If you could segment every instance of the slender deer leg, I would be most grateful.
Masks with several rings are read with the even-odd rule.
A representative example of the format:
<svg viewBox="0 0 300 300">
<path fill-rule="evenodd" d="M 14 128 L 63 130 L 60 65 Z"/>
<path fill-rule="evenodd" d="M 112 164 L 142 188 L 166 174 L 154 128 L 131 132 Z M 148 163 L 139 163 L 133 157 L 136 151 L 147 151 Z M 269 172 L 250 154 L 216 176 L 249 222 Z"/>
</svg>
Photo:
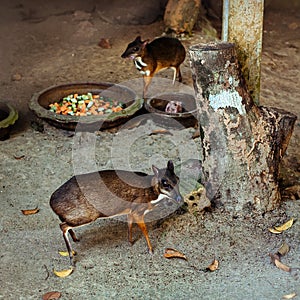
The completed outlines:
<svg viewBox="0 0 300 300">
<path fill-rule="evenodd" d="M 133 220 L 133 216 L 130 214 L 127 215 L 128 227 L 128 241 L 132 244 L 134 243 L 132 239 L 132 230 Z"/>
<path fill-rule="evenodd" d="M 69 229 L 69 232 L 74 242 L 79 242 L 79 240 L 76 236 L 74 231 L 71 229 Z"/>
<path fill-rule="evenodd" d="M 174 86 L 176 78 L 177 74 L 177 68 L 173 67 L 170 68 L 174 71 L 173 75 L 173 79 L 172 83 Z"/>
<path fill-rule="evenodd" d="M 152 80 L 152 77 L 154 77 L 150 75 L 148 76 L 143 76 L 144 84 L 143 94 L 143 98 L 145 98 L 147 90 L 148 90 L 148 87 Z"/>
<path fill-rule="evenodd" d="M 70 241 L 69 242 L 68 232 L 69 230 L 73 230 L 65 223 L 61 223 L 60 226 L 61 229 L 63 233 L 63 237 L 65 241 L 66 245 L 69 255 L 70 261 L 70 265 L 74 267 L 75 265 L 73 259 L 73 253 Z"/>
<path fill-rule="evenodd" d="M 182 77 L 179 65 L 176 72 L 178 74 L 178 78 L 179 82 L 182 82 Z"/>
<path fill-rule="evenodd" d="M 149 237 L 145 222 L 144 221 L 144 216 L 139 216 L 135 215 L 134 218 L 134 219 L 141 230 L 146 240 L 148 246 L 148 250 L 150 254 L 153 254 L 153 250 Z"/>
</svg>

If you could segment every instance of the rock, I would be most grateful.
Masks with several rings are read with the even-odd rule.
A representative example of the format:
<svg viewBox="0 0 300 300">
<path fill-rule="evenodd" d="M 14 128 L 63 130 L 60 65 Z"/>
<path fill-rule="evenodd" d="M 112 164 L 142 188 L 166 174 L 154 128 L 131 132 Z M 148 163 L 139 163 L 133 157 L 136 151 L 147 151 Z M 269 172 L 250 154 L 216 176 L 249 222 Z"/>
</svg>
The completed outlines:
<svg viewBox="0 0 300 300">
<path fill-rule="evenodd" d="M 110 43 L 109 39 L 105 38 L 101 38 L 98 44 L 99 47 L 106 49 L 112 48 L 112 47 Z"/>
<path fill-rule="evenodd" d="M 13 74 L 11 78 L 13 82 L 14 81 L 20 81 L 22 79 L 22 75 L 20 73 L 16 73 L 14 74 Z"/>
<path fill-rule="evenodd" d="M 299 27 L 298 23 L 294 22 L 293 22 L 289 24 L 288 27 L 289 29 L 294 30 L 295 30 Z"/>
</svg>

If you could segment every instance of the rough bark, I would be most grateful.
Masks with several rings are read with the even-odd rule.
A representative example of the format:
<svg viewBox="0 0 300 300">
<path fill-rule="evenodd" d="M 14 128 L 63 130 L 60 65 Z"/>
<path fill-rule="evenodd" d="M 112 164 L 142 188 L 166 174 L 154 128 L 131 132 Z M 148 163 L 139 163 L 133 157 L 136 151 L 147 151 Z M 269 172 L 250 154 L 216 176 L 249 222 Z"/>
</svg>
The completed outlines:
<svg viewBox="0 0 300 300">
<path fill-rule="evenodd" d="M 295 124 L 296 116 L 290 113 L 275 108 L 259 107 L 255 105 L 247 89 L 236 54 L 234 44 L 226 43 L 216 43 L 212 44 L 197 45 L 190 48 L 191 64 L 197 103 L 199 110 L 199 122 L 203 130 L 203 171 L 205 178 L 204 182 L 207 196 L 214 205 L 224 205 L 228 210 L 239 211 L 249 208 L 262 212 L 274 209 L 279 205 L 281 198 L 278 185 L 278 171 L 280 161 L 285 152 Z"/>
<path fill-rule="evenodd" d="M 192 30 L 197 20 L 198 15 L 201 4 L 201 0 L 169 0 L 166 6 L 164 17 L 164 22 L 167 28 L 172 30 L 176 32 L 177 34 L 185 32 L 191 33 Z"/>
<path fill-rule="evenodd" d="M 228 42 L 235 43 L 238 59 L 242 66 L 242 73 L 247 85 L 248 90 L 252 98 L 257 105 L 259 103 L 261 66 L 262 42 L 263 26 L 263 22 L 264 0 L 249 0 L 245 1 L 235 0 L 230 0 L 229 5 L 228 32 Z"/>
</svg>

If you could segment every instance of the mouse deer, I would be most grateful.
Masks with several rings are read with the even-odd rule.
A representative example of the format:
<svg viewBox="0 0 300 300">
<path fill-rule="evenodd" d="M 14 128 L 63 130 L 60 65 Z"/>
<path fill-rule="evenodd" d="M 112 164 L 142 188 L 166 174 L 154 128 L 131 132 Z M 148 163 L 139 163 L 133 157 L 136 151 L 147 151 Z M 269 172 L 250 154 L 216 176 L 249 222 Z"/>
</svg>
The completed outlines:
<svg viewBox="0 0 300 300">
<path fill-rule="evenodd" d="M 181 42 L 178 39 L 169 37 L 162 37 L 155 39 L 149 43 L 149 40 L 142 41 L 140 36 L 137 36 L 133 42 L 129 43 L 125 51 L 121 56 L 123 58 L 131 58 L 134 62 L 135 66 L 143 76 L 144 82 L 143 97 L 145 97 L 149 85 L 154 75 L 161 70 L 168 68 L 172 68 L 174 70 L 173 81 L 174 85 L 177 75 L 180 83 L 182 80 L 182 78 L 180 70 L 180 66 L 184 60 L 186 55 L 185 49 Z"/>
<path fill-rule="evenodd" d="M 96 172 L 74 176 L 55 191 L 52 195 L 50 201 L 50 205 L 53 211 L 57 214 L 61 221 L 60 227 L 62 231 L 64 240 L 68 251 L 71 266 L 74 266 L 73 253 L 68 234 L 69 232 L 74 242 L 78 241 L 73 229 L 90 223 L 99 218 L 111 218 L 123 215 L 127 215 L 128 229 L 128 241 L 133 244 L 132 233 L 132 228 L 134 221 L 141 230 L 147 242 L 149 253 L 153 253 L 153 249 L 149 238 L 148 233 L 144 219 L 145 215 L 151 211 L 161 202 L 169 198 L 180 204 L 184 200 L 179 191 L 179 179 L 174 172 L 174 166 L 172 161 L 168 161 L 167 168 L 160 169 L 152 165 L 154 175 L 150 175 L 140 172 L 135 172 L 120 170 L 104 170 Z"/>
</svg>

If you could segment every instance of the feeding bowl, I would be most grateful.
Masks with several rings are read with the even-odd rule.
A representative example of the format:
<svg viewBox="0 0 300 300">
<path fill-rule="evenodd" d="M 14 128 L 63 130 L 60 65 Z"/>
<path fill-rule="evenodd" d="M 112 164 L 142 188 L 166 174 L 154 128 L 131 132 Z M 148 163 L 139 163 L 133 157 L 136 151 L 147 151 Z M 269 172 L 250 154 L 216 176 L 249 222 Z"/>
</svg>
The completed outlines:
<svg viewBox="0 0 300 300">
<path fill-rule="evenodd" d="M 14 107 L 9 104 L 2 102 L 0 102 L 0 140 L 4 140 L 9 138 L 11 128 L 17 120 L 18 118 L 18 113 L 15 109 Z"/>
<path fill-rule="evenodd" d="M 151 98 L 147 99 L 144 104 L 145 108 L 148 112 L 153 114 L 154 120 L 164 126 L 171 127 L 175 127 L 183 125 L 185 127 L 194 127 L 198 123 L 197 116 L 197 109 L 195 99 L 193 95 L 185 93 L 168 93 L 166 94 L 161 94 Z M 166 112 L 166 107 L 171 101 L 178 102 L 182 103 L 182 112 L 176 112 L 174 113 Z"/>
<path fill-rule="evenodd" d="M 67 130 L 73 130 L 77 129 L 83 131 L 93 131 L 111 128 L 119 125 L 125 122 L 138 112 L 143 107 L 143 99 L 137 99 L 136 93 L 130 89 L 122 85 L 107 83 L 73 83 L 69 84 L 59 85 L 53 86 L 34 94 L 29 102 L 29 108 L 34 112 L 36 116 L 46 121 L 55 127 Z M 63 98 L 71 94 L 88 94 L 86 93 L 99 94 L 101 97 L 113 99 L 123 103 L 124 107 L 121 111 L 103 114 L 104 115 L 88 115 L 84 116 L 68 115 L 64 115 L 51 111 L 49 105 L 59 101 Z"/>
</svg>

